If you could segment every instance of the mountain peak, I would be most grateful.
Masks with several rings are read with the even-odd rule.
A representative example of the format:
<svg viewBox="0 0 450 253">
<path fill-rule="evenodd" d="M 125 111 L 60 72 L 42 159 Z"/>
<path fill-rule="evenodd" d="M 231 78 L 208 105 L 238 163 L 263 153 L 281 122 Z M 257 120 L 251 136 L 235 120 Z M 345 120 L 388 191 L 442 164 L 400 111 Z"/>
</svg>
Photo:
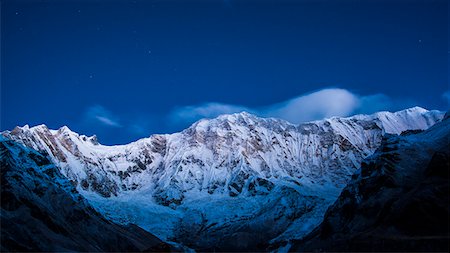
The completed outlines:
<svg viewBox="0 0 450 253">
<path fill-rule="evenodd" d="M 89 137 L 87 137 L 87 140 L 91 142 L 92 144 L 97 145 L 99 144 L 98 140 L 97 135 L 93 135 Z"/>
<path fill-rule="evenodd" d="M 65 125 L 61 127 L 58 129 L 58 132 L 62 133 L 63 132 L 74 132 L 67 126 Z"/>
<path fill-rule="evenodd" d="M 36 130 L 48 130 L 48 127 L 44 124 L 40 124 L 38 125 L 37 125 L 33 127 L 29 128 L 31 129 Z"/>
<path fill-rule="evenodd" d="M 222 114 L 214 118 L 213 118 L 209 120 L 226 121 L 233 122 L 239 119 L 257 118 L 258 116 L 252 114 L 245 111 L 241 111 L 243 112 L 239 112 L 228 114 Z"/>
<path fill-rule="evenodd" d="M 419 106 L 415 106 L 413 107 L 408 108 L 401 110 L 392 112 L 390 111 L 382 111 L 374 113 L 374 115 L 382 114 L 393 113 L 401 114 L 402 113 L 425 113 L 430 111 Z"/>
<path fill-rule="evenodd" d="M 418 106 L 413 106 L 415 107 L 412 107 L 405 110 L 414 111 L 424 112 L 428 111 L 428 110 L 422 107 Z"/>
<path fill-rule="evenodd" d="M 246 111 L 241 111 L 243 112 L 234 113 L 233 115 L 244 117 L 255 117 L 255 115 L 250 113 Z"/>
</svg>

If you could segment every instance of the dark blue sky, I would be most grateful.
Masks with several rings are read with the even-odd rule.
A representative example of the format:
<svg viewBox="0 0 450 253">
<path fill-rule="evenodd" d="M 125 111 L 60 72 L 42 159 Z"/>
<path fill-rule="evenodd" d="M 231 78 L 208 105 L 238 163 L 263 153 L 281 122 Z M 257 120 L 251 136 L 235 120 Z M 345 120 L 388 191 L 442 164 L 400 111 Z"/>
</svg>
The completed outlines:
<svg viewBox="0 0 450 253">
<path fill-rule="evenodd" d="M 402 105 L 417 105 L 430 109 L 447 110 L 449 97 L 448 36 L 448 4 L 446 0 L 400 1 L 232 1 L 26 1 L 1 0 L 1 130 L 11 129 L 18 125 L 43 123 L 54 129 L 67 124 L 71 129 L 84 134 L 98 134 L 100 142 L 108 144 L 125 143 L 155 133 L 170 133 L 187 127 L 197 117 L 182 118 L 180 111 L 199 110 L 207 103 L 243 108 L 266 108 L 312 92 L 331 87 L 344 89 L 359 97 L 382 96 L 388 109 Z M 201 117 L 216 114 L 198 113 Z M 218 108 L 213 112 L 229 112 Z"/>
</svg>

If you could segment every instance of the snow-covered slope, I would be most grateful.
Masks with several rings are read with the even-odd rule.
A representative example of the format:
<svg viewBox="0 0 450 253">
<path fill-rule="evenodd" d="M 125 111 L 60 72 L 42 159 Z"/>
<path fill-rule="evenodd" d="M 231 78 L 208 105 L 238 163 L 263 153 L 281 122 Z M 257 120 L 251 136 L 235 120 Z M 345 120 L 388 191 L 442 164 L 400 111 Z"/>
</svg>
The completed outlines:
<svg viewBox="0 0 450 253">
<path fill-rule="evenodd" d="M 443 113 L 416 107 L 395 113 L 382 112 L 371 115 L 358 115 L 347 118 L 333 118 L 296 125 L 278 119 L 260 118 L 244 112 L 197 122 L 182 132 L 169 135 L 155 135 L 126 145 L 106 146 L 99 144 L 96 138 L 77 134 L 65 127 L 51 131 L 44 125 L 33 127 L 23 126 L 1 133 L 6 137 L 22 143 L 27 146 L 47 153 L 62 171 L 99 210 L 113 219 L 125 222 L 134 221 L 143 227 L 168 240 L 177 240 L 196 248 L 208 248 L 217 243 L 207 234 L 218 233 L 232 241 L 235 236 L 267 229 L 257 224 L 269 222 L 275 229 L 258 241 L 280 240 L 288 237 L 299 238 L 319 223 L 328 205 L 334 201 L 362 160 L 378 148 L 385 133 L 398 134 L 406 130 L 427 129 L 443 117 Z M 197 237 L 205 239 L 191 242 L 192 236 L 183 237 L 183 228 L 177 225 L 181 220 L 192 229 L 198 225 Z M 162 222 L 146 213 L 167 217 Z M 303 211 L 291 214 L 294 209 Z M 275 221 L 273 217 L 284 217 Z M 257 241 L 247 247 L 254 247 Z M 200 217 L 194 221 L 190 217 Z"/>
<path fill-rule="evenodd" d="M 293 252 L 332 251 L 338 251 L 351 252 L 355 251 L 404 252 L 418 251 L 427 252 L 448 252 L 450 233 L 449 229 L 450 209 L 450 116 L 443 120 L 426 131 L 406 134 L 401 136 L 387 136 L 378 150 L 363 162 L 360 169 L 356 172 L 335 203 L 329 208 L 321 225 L 303 240 L 293 243 Z"/>
<path fill-rule="evenodd" d="M 136 226 L 120 226 L 110 222 L 105 219 L 89 205 L 87 201 L 79 194 L 71 183 L 60 173 L 58 168 L 40 153 L 0 136 L 1 199 L 1 252 L 26 251 L 122 251 L 163 250 L 164 244 L 159 239 Z"/>
</svg>

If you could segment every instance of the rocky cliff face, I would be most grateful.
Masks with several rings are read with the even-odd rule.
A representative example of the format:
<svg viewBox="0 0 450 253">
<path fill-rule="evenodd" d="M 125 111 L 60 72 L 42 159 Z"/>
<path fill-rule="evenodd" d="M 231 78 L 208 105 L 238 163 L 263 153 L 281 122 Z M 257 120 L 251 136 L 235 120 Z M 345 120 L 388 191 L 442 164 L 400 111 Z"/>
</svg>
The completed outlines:
<svg viewBox="0 0 450 253">
<path fill-rule="evenodd" d="M 449 230 L 450 190 L 449 170 L 450 166 L 450 117 L 445 119 L 426 131 L 407 132 L 401 136 L 387 136 L 375 154 L 363 161 L 360 170 L 353 176 L 351 181 L 343 190 L 336 202 L 329 208 L 321 225 L 303 240 L 295 242 L 292 251 L 365 251 L 369 249 L 373 251 L 448 251 L 450 234 Z"/>
<path fill-rule="evenodd" d="M 96 138 L 77 134 L 64 127 L 58 130 L 50 130 L 44 125 L 31 128 L 27 126 L 4 132 L 3 136 L 45 153 L 60 167 L 62 172 L 98 210 L 114 220 L 126 223 L 132 221 L 168 240 L 176 240 L 198 249 L 210 249 L 220 241 L 225 242 L 221 248 L 230 250 L 236 238 L 253 234 L 257 231 L 267 231 L 268 225 L 262 227 L 258 224 L 269 224 L 273 229 L 261 238 L 247 240 L 249 248 L 255 249 L 261 242 L 301 237 L 319 223 L 328 205 L 334 201 L 362 160 L 373 153 L 379 146 L 385 133 L 398 134 L 406 130 L 427 129 L 443 117 L 442 113 L 416 107 L 395 113 L 383 112 L 371 115 L 359 115 L 347 118 L 335 118 L 295 125 L 276 119 L 264 119 L 245 113 L 226 115 L 210 120 L 200 120 L 184 131 L 169 135 L 155 135 L 126 145 L 106 146 L 99 144 Z M 186 228 L 191 228 L 199 239 L 187 235 Z M 164 221 L 153 219 L 150 214 L 166 217 Z M 208 236 L 215 233 L 219 236 Z M 182 222 L 183 226 L 175 225 Z"/>
<path fill-rule="evenodd" d="M 45 156 L 31 149 L 26 148 L 16 142 L 0 137 L 1 196 L 1 251 L 127 251 L 160 250 L 169 249 L 169 246 L 165 244 L 156 237 L 136 226 L 121 226 L 108 221 L 92 208 L 82 196 L 77 192 L 75 188 Z"/>
</svg>

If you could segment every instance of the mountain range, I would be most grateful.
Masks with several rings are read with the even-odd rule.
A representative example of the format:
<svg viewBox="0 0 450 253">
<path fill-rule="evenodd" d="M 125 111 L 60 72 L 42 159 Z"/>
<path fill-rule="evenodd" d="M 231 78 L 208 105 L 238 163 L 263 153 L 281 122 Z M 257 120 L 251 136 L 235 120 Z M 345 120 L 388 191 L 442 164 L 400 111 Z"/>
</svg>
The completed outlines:
<svg viewBox="0 0 450 253">
<path fill-rule="evenodd" d="M 417 107 L 397 112 L 381 112 L 370 115 L 357 115 L 346 118 L 337 117 L 295 125 L 279 119 L 258 117 L 244 112 L 200 120 L 180 133 L 151 136 L 126 145 L 108 146 L 100 144 L 96 136 L 86 136 L 71 131 L 68 127 L 52 130 L 43 125 L 33 127 L 25 126 L 2 132 L 2 163 L 9 164 L 9 170 L 2 169 L 2 223 L 9 222 L 19 228 L 19 222 L 8 216 L 3 201 L 3 184 L 20 185 L 28 177 L 44 185 L 51 185 L 61 198 L 74 200 L 76 206 L 85 212 L 84 216 L 107 222 L 112 235 L 104 235 L 109 238 L 120 235 L 124 238 L 132 237 L 135 242 L 117 249 L 174 249 L 208 251 L 250 251 L 299 249 L 315 250 L 321 239 L 328 238 L 329 246 L 334 237 L 322 237 L 328 227 L 338 234 L 340 225 L 350 223 L 348 231 L 354 232 L 353 222 L 338 220 L 348 214 L 342 212 L 349 196 L 354 197 L 370 188 L 378 189 L 380 179 L 374 176 L 367 182 L 365 171 L 378 171 L 377 175 L 384 180 L 386 172 L 379 172 L 378 159 L 398 146 L 389 143 L 412 143 L 409 148 L 418 153 L 398 151 L 403 160 L 412 159 L 426 168 L 427 158 L 446 149 L 439 146 L 425 154 L 421 150 L 448 137 L 448 124 L 443 124 L 444 112 L 430 111 Z M 29 203 L 41 203 L 40 210 L 54 209 L 60 201 L 52 200 L 52 194 L 44 194 L 45 201 L 22 189 L 13 187 L 7 194 L 14 196 L 24 194 Z M 30 165 L 36 173 L 19 178 L 3 175 L 26 172 Z M 394 168 L 393 178 L 409 175 L 409 170 L 398 172 Z M 153 245 L 135 244 L 143 238 L 152 238 Z M 47 211 L 41 216 L 58 217 L 63 214 Z M 27 154 L 46 161 L 39 165 Z M 8 229 L 6 237 L 11 239 L 16 230 Z M 397 165 L 407 168 L 411 166 L 420 170 L 412 161 L 410 165 Z M 74 243 L 62 248 L 77 250 Z M 407 184 L 393 180 L 402 188 Z M 351 207 L 356 207 L 361 203 L 355 200 Z M 6 198 L 6 206 L 15 199 Z M 407 182 L 410 186 L 421 178 L 416 176 L 416 181 Z M 2 250 L 4 246 L 4 234 L 2 229 Z M 86 228 L 86 224 L 70 224 Z M 433 131 L 418 133 L 432 127 Z M 397 168 L 395 157 L 391 166 Z M 383 200 L 394 196 L 387 193 Z M 106 250 L 97 244 L 95 249 Z M 432 134 L 441 130 L 441 136 Z M 343 250 L 364 248 L 346 248 L 342 245 Z M 51 221 L 63 227 L 67 225 Z M 400 196 L 404 189 L 395 193 Z M 340 234 L 351 236 L 347 231 Z M 45 171 L 51 167 L 50 175 Z"/>
</svg>

